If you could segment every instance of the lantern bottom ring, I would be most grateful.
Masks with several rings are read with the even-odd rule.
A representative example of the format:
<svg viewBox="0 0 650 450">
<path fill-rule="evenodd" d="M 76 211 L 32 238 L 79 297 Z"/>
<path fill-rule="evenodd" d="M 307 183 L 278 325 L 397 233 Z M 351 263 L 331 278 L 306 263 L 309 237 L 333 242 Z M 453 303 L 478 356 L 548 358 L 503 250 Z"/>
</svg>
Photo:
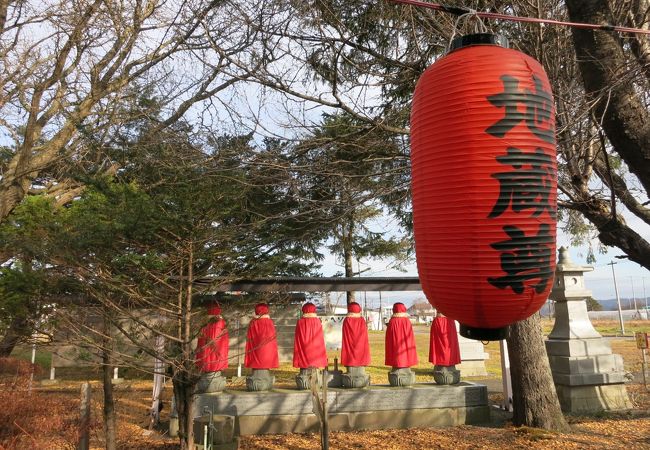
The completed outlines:
<svg viewBox="0 0 650 450">
<path fill-rule="evenodd" d="M 470 339 L 482 341 L 496 341 L 506 339 L 509 334 L 509 327 L 495 328 L 480 328 L 472 327 L 460 324 L 459 332 L 461 336 Z"/>
</svg>

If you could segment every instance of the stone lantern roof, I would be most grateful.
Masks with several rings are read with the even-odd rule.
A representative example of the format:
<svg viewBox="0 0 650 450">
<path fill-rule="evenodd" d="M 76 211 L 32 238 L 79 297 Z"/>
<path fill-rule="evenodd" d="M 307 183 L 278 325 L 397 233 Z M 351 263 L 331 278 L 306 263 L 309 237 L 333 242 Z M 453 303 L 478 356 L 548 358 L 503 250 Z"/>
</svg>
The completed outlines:
<svg viewBox="0 0 650 450">
<path fill-rule="evenodd" d="M 558 262 L 556 268 L 556 273 L 561 272 L 586 272 L 593 271 L 593 266 L 583 266 L 575 264 L 571 259 L 568 249 L 564 247 L 560 247 L 559 252 Z"/>
<path fill-rule="evenodd" d="M 592 295 L 591 291 L 586 288 L 584 282 L 584 273 L 593 271 L 593 266 L 583 266 L 575 264 L 571 259 L 568 250 L 564 247 L 559 248 L 559 259 L 556 267 L 555 278 L 552 290 L 549 296 L 550 299 L 561 302 L 563 301 L 584 300 Z"/>
</svg>

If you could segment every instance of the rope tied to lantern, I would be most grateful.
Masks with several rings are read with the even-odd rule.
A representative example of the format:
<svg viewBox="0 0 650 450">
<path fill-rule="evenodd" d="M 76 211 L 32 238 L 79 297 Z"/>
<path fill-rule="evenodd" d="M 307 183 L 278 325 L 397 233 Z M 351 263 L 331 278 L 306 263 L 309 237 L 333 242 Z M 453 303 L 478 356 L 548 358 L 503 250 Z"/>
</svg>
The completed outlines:
<svg viewBox="0 0 650 450">
<path fill-rule="evenodd" d="M 477 10 L 468 8 L 466 12 L 460 15 L 456 18 L 452 32 L 446 48 L 446 54 L 450 51 L 453 42 L 462 21 L 464 20 L 466 24 L 473 23 L 474 27 L 473 34 L 488 33 L 488 29 L 482 19 L 478 14 Z"/>
</svg>

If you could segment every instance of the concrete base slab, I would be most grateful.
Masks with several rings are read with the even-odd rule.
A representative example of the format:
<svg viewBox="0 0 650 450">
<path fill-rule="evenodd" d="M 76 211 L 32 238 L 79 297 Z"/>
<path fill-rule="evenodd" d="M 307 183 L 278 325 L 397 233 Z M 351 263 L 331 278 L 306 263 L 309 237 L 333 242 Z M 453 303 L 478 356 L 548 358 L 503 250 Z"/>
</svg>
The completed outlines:
<svg viewBox="0 0 650 450">
<path fill-rule="evenodd" d="M 563 411 L 567 413 L 579 414 L 592 413 L 607 411 L 631 409 L 633 407 L 630 401 L 624 384 L 611 384 L 610 385 L 588 386 L 574 386 L 556 385 L 557 394 Z"/>
<path fill-rule="evenodd" d="M 361 390 L 339 389 L 329 389 L 327 399 L 331 430 L 381 429 L 423 426 L 450 426 L 480 423 L 489 420 L 487 386 L 464 382 L 456 385 L 444 386 L 431 383 L 419 383 L 409 387 L 393 387 L 386 385 L 374 385 Z M 309 432 L 318 430 L 318 420 L 313 411 L 313 400 L 310 392 L 285 389 L 274 389 L 268 392 L 223 391 L 222 393 L 197 395 L 194 403 L 195 415 L 199 415 L 206 408 L 216 414 L 235 416 L 235 431 L 236 435 L 275 433 Z"/>
<path fill-rule="evenodd" d="M 328 418 L 330 431 L 342 431 L 413 428 L 418 427 L 447 427 L 468 424 L 484 423 L 490 421 L 490 408 L 486 406 L 463 408 L 434 408 L 411 410 L 371 411 L 330 414 Z M 237 418 L 237 431 L 241 435 L 300 433 L 317 433 L 319 429 L 319 421 L 315 415 L 278 415 L 274 416 L 241 416 Z"/>
<path fill-rule="evenodd" d="M 204 415 L 194 419 L 194 435 L 195 443 L 202 443 L 205 437 L 204 434 L 207 431 L 211 437 L 212 444 L 228 444 L 232 443 L 235 437 L 234 433 L 235 425 L 235 421 L 233 416 L 215 415 L 211 418 L 210 415 Z"/>
</svg>

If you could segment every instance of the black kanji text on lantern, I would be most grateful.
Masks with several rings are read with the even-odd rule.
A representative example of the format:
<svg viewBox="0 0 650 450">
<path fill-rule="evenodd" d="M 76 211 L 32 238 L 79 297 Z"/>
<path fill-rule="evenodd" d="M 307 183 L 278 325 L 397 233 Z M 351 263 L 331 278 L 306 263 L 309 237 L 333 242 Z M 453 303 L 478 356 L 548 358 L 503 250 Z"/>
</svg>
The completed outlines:
<svg viewBox="0 0 650 450">
<path fill-rule="evenodd" d="M 538 280 L 532 286 L 537 293 L 542 293 L 546 288 L 553 275 L 551 264 L 552 253 L 551 249 L 554 239 L 550 232 L 550 225 L 541 223 L 536 235 L 528 236 L 518 227 L 511 225 L 507 225 L 502 228 L 510 239 L 491 244 L 492 248 L 501 252 L 501 268 L 507 275 L 498 278 L 489 277 L 487 282 L 500 289 L 511 288 L 515 293 L 520 294 L 524 292 L 526 286 L 525 282 L 531 280 Z"/>
<path fill-rule="evenodd" d="M 546 210 L 552 218 L 556 218 L 556 210 L 549 200 L 555 174 L 555 170 L 552 157 L 544 152 L 543 148 L 537 148 L 534 153 L 526 152 L 514 147 L 508 147 L 506 155 L 496 157 L 497 161 L 505 166 L 510 166 L 511 170 L 490 175 L 499 181 L 500 187 L 499 196 L 488 218 L 497 217 L 507 210 L 510 205 L 514 212 L 520 212 L 528 209 L 532 210 L 532 216 L 538 216 Z"/>
<path fill-rule="evenodd" d="M 537 137 L 548 143 L 555 143 L 555 135 L 551 120 L 552 106 L 552 97 L 550 92 L 544 90 L 541 81 L 536 75 L 532 75 L 535 90 L 519 90 L 519 79 L 509 75 L 500 76 L 505 91 L 487 97 L 488 101 L 493 105 L 500 108 L 504 108 L 505 112 L 504 117 L 486 129 L 488 134 L 501 138 L 521 122 L 524 121 L 528 129 Z M 518 108 L 523 105 L 523 112 Z"/>
<path fill-rule="evenodd" d="M 503 226 L 503 230 L 508 239 L 492 243 L 491 247 L 500 253 L 500 266 L 504 276 L 488 277 L 487 282 L 499 289 L 510 289 L 517 294 L 523 294 L 529 287 L 539 294 L 546 290 L 553 275 L 552 264 L 554 238 L 551 234 L 551 222 L 556 220 L 556 206 L 552 202 L 556 173 L 553 151 L 545 152 L 547 146 L 539 143 L 535 150 L 521 149 L 511 145 L 507 147 L 506 153 L 495 157 L 496 161 L 503 166 L 503 170 L 490 175 L 499 182 L 499 196 L 487 218 L 494 219 L 509 210 L 518 216 L 525 213 L 529 217 L 536 217 L 539 224 L 536 231 L 520 226 L 514 216 L 510 216 L 515 222 Z M 520 80 L 508 74 L 500 76 L 504 91 L 486 97 L 489 103 L 504 111 L 504 116 L 484 131 L 497 138 L 503 138 L 521 123 L 537 139 L 550 144 L 555 144 L 552 95 L 545 90 L 541 79 L 533 73 L 534 90 L 520 89 Z M 511 137 L 519 142 L 521 129 Z"/>
</svg>

